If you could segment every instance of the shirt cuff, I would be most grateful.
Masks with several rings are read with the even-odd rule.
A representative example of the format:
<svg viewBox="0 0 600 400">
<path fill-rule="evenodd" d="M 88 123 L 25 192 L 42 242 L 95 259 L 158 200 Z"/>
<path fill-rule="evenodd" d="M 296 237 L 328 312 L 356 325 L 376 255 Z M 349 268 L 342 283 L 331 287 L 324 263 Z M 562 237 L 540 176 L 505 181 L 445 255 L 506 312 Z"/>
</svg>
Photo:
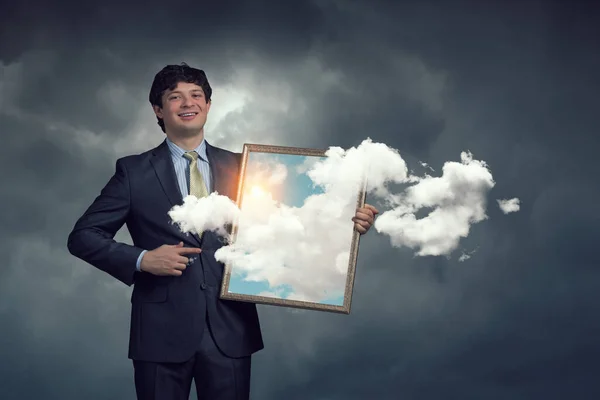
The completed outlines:
<svg viewBox="0 0 600 400">
<path fill-rule="evenodd" d="M 140 272 L 141 270 L 141 262 L 144 255 L 147 251 L 148 250 L 143 250 L 138 257 L 136 264 L 136 271 Z"/>
</svg>

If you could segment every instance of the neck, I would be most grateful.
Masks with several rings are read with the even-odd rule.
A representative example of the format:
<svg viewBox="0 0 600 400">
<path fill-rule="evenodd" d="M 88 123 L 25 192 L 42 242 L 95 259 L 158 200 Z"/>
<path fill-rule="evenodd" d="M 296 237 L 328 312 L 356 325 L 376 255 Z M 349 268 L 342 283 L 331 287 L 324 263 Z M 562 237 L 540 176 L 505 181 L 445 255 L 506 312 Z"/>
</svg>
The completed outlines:
<svg viewBox="0 0 600 400">
<path fill-rule="evenodd" d="M 198 147 L 202 142 L 204 138 L 204 134 L 203 130 L 198 134 L 193 135 L 195 136 L 178 136 L 167 132 L 167 137 L 175 144 L 186 151 L 191 151 Z"/>
</svg>

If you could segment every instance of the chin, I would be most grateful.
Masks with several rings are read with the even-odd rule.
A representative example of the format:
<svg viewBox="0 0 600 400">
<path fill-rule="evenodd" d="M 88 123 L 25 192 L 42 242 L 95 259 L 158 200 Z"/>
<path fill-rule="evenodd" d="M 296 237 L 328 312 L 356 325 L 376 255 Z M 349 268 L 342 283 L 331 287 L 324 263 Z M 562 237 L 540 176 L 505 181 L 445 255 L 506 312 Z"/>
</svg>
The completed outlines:
<svg viewBox="0 0 600 400">
<path fill-rule="evenodd" d="M 178 133 L 184 136 L 190 137 L 197 136 L 203 133 L 203 126 L 189 127 L 191 126 L 187 126 L 183 127 L 179 127 L 179 129 L 177 129 Z"/>
</svg>

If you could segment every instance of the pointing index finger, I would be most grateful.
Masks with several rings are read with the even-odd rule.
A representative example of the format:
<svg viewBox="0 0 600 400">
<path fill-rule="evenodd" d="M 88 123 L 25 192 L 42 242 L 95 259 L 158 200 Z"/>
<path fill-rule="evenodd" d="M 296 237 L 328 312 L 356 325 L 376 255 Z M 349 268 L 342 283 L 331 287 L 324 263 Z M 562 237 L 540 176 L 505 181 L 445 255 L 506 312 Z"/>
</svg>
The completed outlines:
<svg viewBox="0 0 600 400">
<path fill-rule="evenodd" d="M 195 248 L 183 247 L 177 249 L 178 254 L 196 253 L 200 253 L 202 250 L 199 248 Z"/>
</svg>

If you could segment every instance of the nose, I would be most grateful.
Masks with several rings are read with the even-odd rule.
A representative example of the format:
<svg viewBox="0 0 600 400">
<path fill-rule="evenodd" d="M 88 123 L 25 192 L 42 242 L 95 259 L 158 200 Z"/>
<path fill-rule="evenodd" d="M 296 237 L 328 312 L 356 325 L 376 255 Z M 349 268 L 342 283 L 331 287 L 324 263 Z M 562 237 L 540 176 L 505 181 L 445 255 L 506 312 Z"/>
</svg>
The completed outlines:
<svg viewBox="0 0 600 400">
<path fill-rule="evenodd" d="M 192 99 L 189 97 L 184 95 L 182 101 L 182 106 L 185 107 L 190 107 L 188 106 L 192 105 Z"/>
</svg>

